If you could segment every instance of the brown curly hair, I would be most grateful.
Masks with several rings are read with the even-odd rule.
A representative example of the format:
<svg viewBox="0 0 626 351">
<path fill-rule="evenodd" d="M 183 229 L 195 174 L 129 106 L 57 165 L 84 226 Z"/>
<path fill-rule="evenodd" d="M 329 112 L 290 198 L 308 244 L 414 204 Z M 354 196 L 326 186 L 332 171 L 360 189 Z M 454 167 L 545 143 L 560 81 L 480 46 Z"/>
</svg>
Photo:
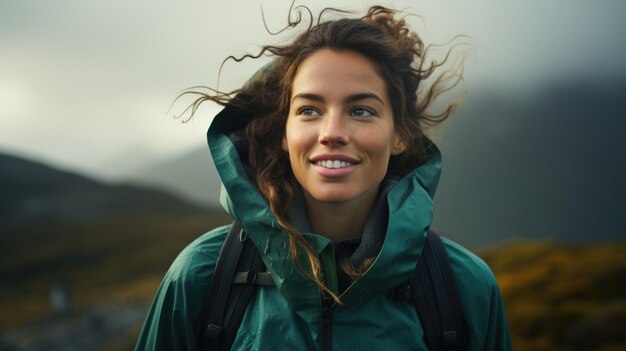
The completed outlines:
<svg viewBox="0 0 626 351">
<path fill-rule="evenodd" d="M 441 114 L 430 114 L 428 109 L 437 97 L 455 85 L 462 78 L 459 70 L 447 71 L 435 77 L 434 82 L 425 88 L 421 84 L 448 60 L 451 48 L 441 62 L 429 61 L 425 57 L 428 50 L 419 36 L 408 28 L 404 17 L 397 18 L 399 12 L 380 6 L 372 6 L 363 17 L 321 21 L 322 15 L 327 10 L 342 11 L 331 9 L 323 10 L 317 20 L 291 43 L 283 46 L 265 45 L 257 55 L 248 55 L 238 58 L 231 56 L 225 60 L 241 61 L 246 58 L 257 58 L 269 53 L 275 57 L 272 63 L 259 71 L 253 79 L 240 89 L 227 93 L 213 90 L 211 94 L 192 92 L 200 95 L 190 107 L 193 114 L 201 103 L 208 100 L 242 111 L 251 118 L 246 128 L 246 134 L 249 144 L 249 161 L 255 172 L 256 184 L 289 239 L 289 252 L 297 265 L 302 254 L 306 257 L 311 269 L 300 269 L 318 284 L 319 288 L 337 301 L 337 297 L 324 283 L 319 259 L 306 240 L 287 219 L 287 212 L 294 196 L 294 190 L 290 182 L 291 170 L 288 156 L 281 147 L 289 106 L 292 84 L 300 64 L 318 50 L 325 48 L 340 51 L 353 51 L 369 59 L 385 82 L 392 108 L 395 128 L 400 138 L 407 143 L 407 148 L 402 154 L 390 157 L 389 171 L 401 175 L 411 170 L 428 159 L 431 142 L 424 134 L 424 128 L 438 123 L 448 118 L 456 107 L 455 103 L 449 104 Z M 343 270 L 354 278 L 368 268 L 368 263 L 356 269 L 343 261 Z M 289 26 L 294 28 L 302 21 L 299 15 L 297 21 L 290 21 Z"/>
</svg>

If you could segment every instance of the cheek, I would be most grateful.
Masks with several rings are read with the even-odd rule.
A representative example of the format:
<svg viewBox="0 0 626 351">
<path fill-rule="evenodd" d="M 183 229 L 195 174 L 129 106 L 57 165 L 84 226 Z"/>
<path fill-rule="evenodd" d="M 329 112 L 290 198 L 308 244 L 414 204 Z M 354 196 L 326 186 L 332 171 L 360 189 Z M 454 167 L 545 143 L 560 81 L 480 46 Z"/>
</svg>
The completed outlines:
<svg viewBox="0 0 626 351">
<path fill-rule="evenodd" d="M 388 156 L 393 153 L 395 138 L 391 137 L 390 133 L 379 129 L 374 132 L 370 132 L 363 136 L 364 143 L 362 145 L 369 153 L 377 156 L 378 157 L 384 157 Z"/>
<path fill-rule="evenodd" d="M 310 147 L 312 136 L 311 131 L 311 127 L 301 124 L 296 121 L 294 122 L 286 124 L 285 133 L 281 144 L 284 151 L 291 154 L 296 154 L 304 152 Z"/>
</svg>

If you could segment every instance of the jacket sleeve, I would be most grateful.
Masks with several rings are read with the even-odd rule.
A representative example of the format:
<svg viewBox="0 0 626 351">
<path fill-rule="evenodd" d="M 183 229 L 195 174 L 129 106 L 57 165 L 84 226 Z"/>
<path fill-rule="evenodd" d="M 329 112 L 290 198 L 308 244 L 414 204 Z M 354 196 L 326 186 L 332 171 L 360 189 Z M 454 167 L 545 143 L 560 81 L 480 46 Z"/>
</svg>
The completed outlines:
<svg viewBox="0 0 626 351">
<path fill-rule="evenodd" d="M 465 317 L 469 330 L 468 349 L 474 351 L 482 350 L 489 351 L 512 351 L 511 339 L 503 301 L 496 278 L 491 270 L 484 261 L 463 247 L 449 240 L 444 238 L 444 242 L 458 283 Z"/>
<path fill-rule="evenodd" d="M 506 351 L 513 350 L 510 332 L 501 294 L 498 286 L 494 279 L 491 290 L 491 295 L 489 310 L 489 321 L 488 321 L 483 350 L 487 351 L 494 350 L 499 350 Z"/>
<path fill-rule="evenodd" d="M 135 351 L 160 350 L 175 351 L 179 350 L 194 351 L 199 349 L 200 335 L 198 321 L 201 315 L 205 295 L 212 277 L 219 251 L 228 228 L 221 227 L 200 237 L 183 250 L 172 264 L 163 279 L 154 298 L 135 347 Z"/>
</svg>

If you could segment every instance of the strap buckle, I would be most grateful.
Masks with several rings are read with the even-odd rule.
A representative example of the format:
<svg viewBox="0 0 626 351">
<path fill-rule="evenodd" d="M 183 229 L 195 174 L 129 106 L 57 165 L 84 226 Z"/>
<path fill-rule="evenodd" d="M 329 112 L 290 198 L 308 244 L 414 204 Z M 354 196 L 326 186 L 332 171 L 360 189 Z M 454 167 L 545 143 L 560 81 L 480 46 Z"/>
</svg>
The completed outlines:
<svg viewBox="0 0 626 351">
<path fill-rule="evenodd" d="M 387 297 L 397 301 L 403 300 L 407 300 L 410 301 L 412 297 L 412 293 L 413 287 L 409 283 L 408 281 L 394 288 L 389 290 L 387 293 Z"/>
<path fill-rule="evenodd" d="M 239 237 L 238 237 L 240 242 L 244 242 L 246 241 L 248 236 L 247 231 L 243 228 L 242 228 L 239 233 Z"/>
<path fill-rule="evenodd" d="M 213 340 L 219 341 L 221 337 L 222 328 L 220 325 L 212 324 L 208 324 L 206 331 L 206 333 L 207 337 Z"/>
<path fill-rule="evenodd" d="M 246 275 L 246 283 L 256 283 L 257 279 L 257 272 L 252 271 L 248 271 Z"/>
<path fill-rule="evenodd" d="M 456 331 L 452 330 L 453 331 L 446 331 L 442 334 L 443 338 L 443 349 L 446 350 L 452 350 L 456 349 L 458 341 L 458 336 Z"/>
</svg>

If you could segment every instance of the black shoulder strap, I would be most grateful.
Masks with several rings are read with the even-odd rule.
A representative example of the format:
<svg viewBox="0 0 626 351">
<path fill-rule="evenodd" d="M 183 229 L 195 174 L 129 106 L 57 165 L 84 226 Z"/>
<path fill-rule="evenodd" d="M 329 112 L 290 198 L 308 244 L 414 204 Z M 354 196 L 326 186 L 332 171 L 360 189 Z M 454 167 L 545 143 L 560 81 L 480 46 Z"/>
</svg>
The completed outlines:
<svg viewBox="0 0 626 351">
<path fill-rule="evenodd" d="M 425 245 L 419 259 L 414 276 L 410 279 L 411 291 L 411 298 L 416 307 L 424 332 L 425 341 L 430 350 L 452 350 L 461 351 L 465 349 L 465 324 L 459 292 L 447 253 L 440 236 L 430 230 L 427 235 Z"/>
<path fill-rule="evenodd" d="M 256 292 L 258 285 L 274 285 L 269 273 L 265 272 L 265 268 L 259 252 L 255 245 L 248 239 L 245 231 L 238 223 L 233 223 L 219 254 L 211 283 L 204 302 L 202 323 L 205 333 L 201 341 L 201 350 L 230 350 L 248 304 Z"/>
</svg>

